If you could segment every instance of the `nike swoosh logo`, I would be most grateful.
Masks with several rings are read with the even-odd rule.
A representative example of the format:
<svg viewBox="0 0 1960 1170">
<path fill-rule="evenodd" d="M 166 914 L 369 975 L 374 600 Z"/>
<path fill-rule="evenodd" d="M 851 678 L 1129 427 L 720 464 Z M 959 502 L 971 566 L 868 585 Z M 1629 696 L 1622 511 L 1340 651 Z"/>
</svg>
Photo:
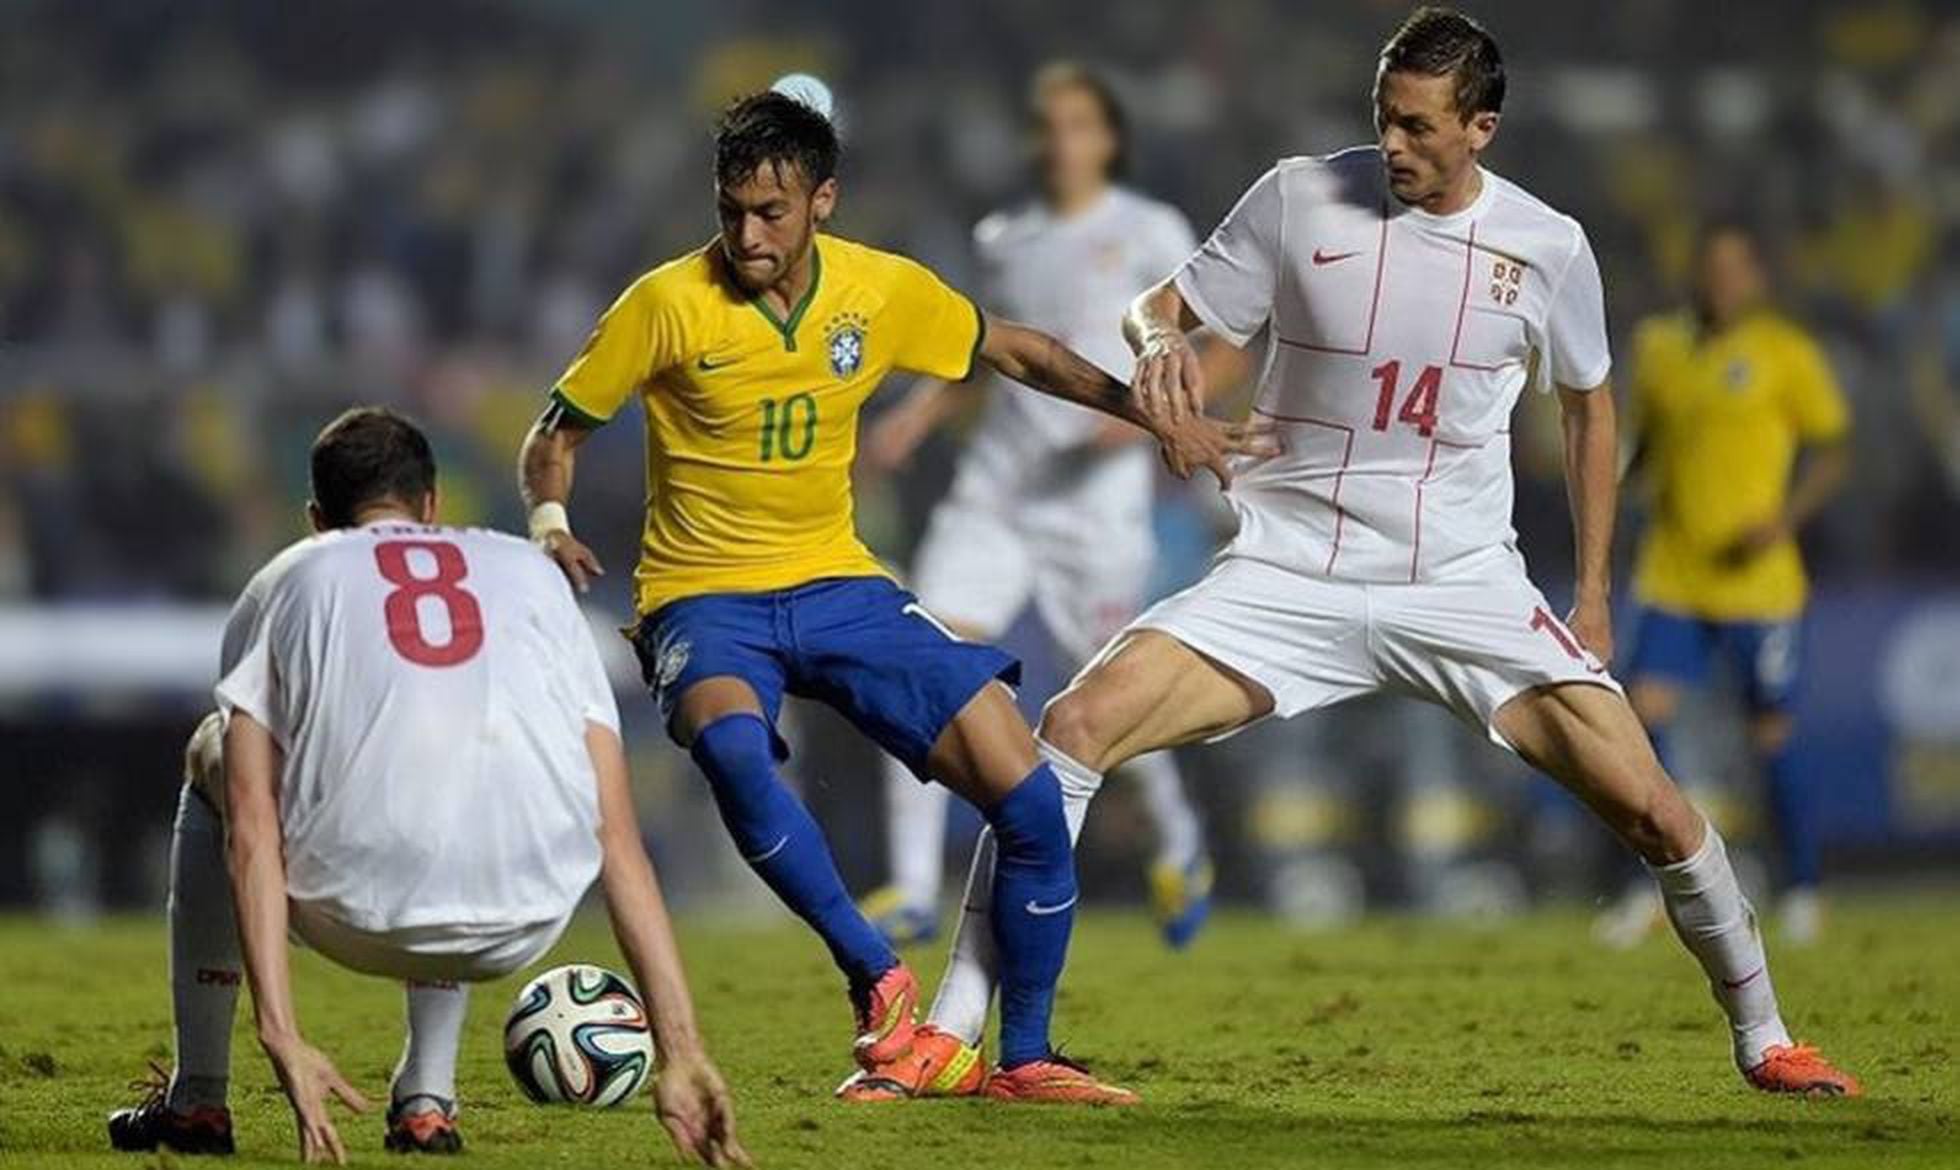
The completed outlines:
<svg viewBox="0 0 1960 1170">
<path fill-rule="evenodd" d="M 781 851 L 787 844 L 790 835 L 785 834 L 768 850 L 757 856 L 743 858 L 750 864 L 759 864 L 768 860 Z"/>
<path fill-rule="evenodd" d="M 1765 968 L 1760 966 L 1755 970 L 1738 981 L 1722 980 L 1723 986 L 1728 989 L 1733 990 L 1741 989 L 1763 974 Z"/>
<path fill-rule="evenodd" d="M 727 367 L 739 361 L 739 357 L 732 357 L 719 361 L 711 361 L 707 355 L 703 355 L 697 359 L 697 368 L 702 371 L 712 371 Z"/>
<path fill-rule="evenodd" d="M 1049 916 L 1061 913 L 1069 909 L 1075 905 L 1079 898 L 1079 894 L 1060 904 L 1049 907 L 1040 906 L 1037 901 L 1031 899 L 1026 903 L 1024 908 L 1029 914 L 1037 916 Z"/>
<path fill-rule="evenodd" d="M 1312 263 L 1317 266 L 1322 266 L 1344 260 L 1361 254 L 1357 251 L 1334 253 L 1326 253 L 1317 248 L 1312 255 Z"/>
</svg>

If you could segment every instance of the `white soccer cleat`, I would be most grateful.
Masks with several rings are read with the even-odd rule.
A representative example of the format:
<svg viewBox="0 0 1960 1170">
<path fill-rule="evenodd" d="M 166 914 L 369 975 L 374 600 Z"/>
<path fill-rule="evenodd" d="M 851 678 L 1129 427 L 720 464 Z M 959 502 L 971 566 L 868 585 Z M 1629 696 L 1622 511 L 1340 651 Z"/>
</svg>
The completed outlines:
<svg viewBox="0 0 1960 1170">
<path fill-rule="evenodd" d="M 1596 943 L 1609 949 L 1623 951 L 1635 948 L 1664 922 L 1665 912 L 1659 892 L 1648 882 L 1629 889 L 1616 901 L 1595 918 L 1591 933 Z"/>
<path fill-rule="evenodd" d="M 1815 889 L 1803 888 L 1789 891 L 1780 899 L 1777 914 L 1779 931 L 1784 941 L 1793 946 L 1807 947 L 1814 945 L 1822 938 L 1824 912 L 1821 898 Z"/>
</svg>

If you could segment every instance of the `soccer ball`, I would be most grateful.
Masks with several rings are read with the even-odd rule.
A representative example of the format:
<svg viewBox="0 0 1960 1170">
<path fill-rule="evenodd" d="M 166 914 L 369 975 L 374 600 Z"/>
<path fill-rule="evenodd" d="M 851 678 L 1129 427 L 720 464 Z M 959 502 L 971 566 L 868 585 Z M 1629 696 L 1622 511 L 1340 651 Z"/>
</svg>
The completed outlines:
<svg viewBox="0 0 1960 1170">
<path fill-rule="evenodd" d="M 654 1065 L 655 1051 L 645 1007 L 632 986 L 620 975 L 595 965 L 575 964 L 553 968 L 530 982 L 518 994 L 505 1024 L 504 1045 L 507 1066 L 522 1091 L 534 1101 L 610 1107 L 634 1096 L 646 1082 Z"/>
</svg>

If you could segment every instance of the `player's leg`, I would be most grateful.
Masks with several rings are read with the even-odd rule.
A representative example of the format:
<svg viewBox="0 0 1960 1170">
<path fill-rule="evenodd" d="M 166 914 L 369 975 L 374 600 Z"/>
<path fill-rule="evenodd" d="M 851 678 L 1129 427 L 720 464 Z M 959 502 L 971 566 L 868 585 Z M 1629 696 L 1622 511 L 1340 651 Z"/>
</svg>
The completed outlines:
<svg viewBox="0 0 1960 1170">
<path fill-rule="evenodd" d="M 857 1052 L 884 1060 L 908 1047 L 917 982 L 850 899 L 819 826 L 777 770 L 788 749 L 773 727 L 786 683 L 786 669 L 776 637 L 776 611 L 787 594 L 695 598 L 671 604 L 643 622 L 633 640 L 646 678 L 657 694 L 672 737 L 687 750 L 707 779 L 722 820 L 743 859 L 789 909 L 819 933 L 846 979 L 857 1025 Z"/>
<path fill-rule="evenodd" d="M 1070 527 L 1066 538 L 1041 541 L 1035 563 L 1034 594 L 1038 610 L 1059 649 L 1078 665 L 1090 661 L 1135 618 L 1141 606 L 1143 582 L 1147 580 L 1155 559 L 1155 546 L 1147 525 L 1111 516 L 1106 539 L 1086 548 Z M 1190 944 L 1210 913 L 1213 867 L 1205 846 L 1201 818 L 1187 793 L 1174 756 L 1166 751 L 1141 754 L 1124 765 L 1123 774 L 1138 786 L 1142 807 L 1156 834 L 1157 850 L 1148 873 L 1154 914 L 1167 943 L 1176 949 Z"/>
<path fill-rule="evenodd" d="M 112 1144 L 118 1149 L 149 1150 L 161 1145 L 185 1153 L 231 1153 L 234 1145 L 227 1103 L 231 1034 L 243 970 L 225 856 L 225 834 L 218 801 L 222 801 L 222 718 L 214 712 L 200 725 L 189 742 L 172 843 L 169 903 L 170 967 L 175 1035 L 175 1068 L 146 1102 L 111 1115 L 108 1126 Z"/>
<path fill-rule="evenodd" d="M 1028 542 L 998 503 L 981 500 L 957 484 L 954 494 L 933 511 L 914 563 L 913 586 L 921 604 L 961 640 L 986 643 L 997 637 L 1027 605 L 1031 589 L 1032 555 Z M 949 792 L 944 786 L 921 782 L 908 765 L 889 754 L 884 761 L 890 886 L 867 897 L 862 905 L 877 927 L 896 943 L 923 941 L 936 934 L 944 870 L 944 846 Z"/>
<path fill-rule="evenodd" d="M 458 1096 L 455 1084 L 455 1069 L 470 995 L 467 985 L 451 981 L 412 981 L 405 984 L 407 1030 L 404 1049 L 391 1079 L 390 1104 L 386 1119 L 385 1148 L 398 1152 L 456 1153 L 463 1147 L 456 1121 Z"/>
<path fill-rule="evenodd" d="M 1794 1045 L 1780 1016 L 1754 911 L 1740 889 L 1720 836 L 1690 805 L 1662 768 L 1630 706 L 1616 691 L 1586 684 L 1570 683 L 1525 692 L 1500 707 L 1490 724 L 1523 758 L 1572 790 L 1647 862 L 1660 888 L 1670 922 L 1708 976 L 1712 992 L 1729 1019 L 1737 1065 L 1756 1086 L 1777 1091 L 1857 1093 L 1857 1082 L 1823 1062 L 1812 1050 Z"/>
<path fill-rule="evenodd" d="M 1628 659 L 1628 697 L 1665 771 L 1676 774 L 1672 751 L 1673 730 L 1685 691 L 1704 683 L 1710 651 L 1707 624 L 1691 617 L 1646 605 L 1636 618 L 1632 651 Z M 1664 921 L 1664 912 L 1657 890 L 1637 859 L 1630 858 L 1616 869 L 1621 892 L 1593 924 L 1594 937 L 1609 948 L 1626 949 L 1638 944 Z"/>
<path fill-rule="evenodd" d="M 1822 930 L 1822 908 L 1818 893 L 1821 876 L 1819 830 L 1815 794 L 1796 756 L 1793 713 L 1801 677 L 1802 651 L 1801 618 L 1783 622 L 1749 624 L 1730 628 L 1731 648 L 1738 674 L 1744 681 L 1744 698 L 1748 713 L 1748 739 L 1762 776 L 1781 861 L 1782 892 L 1778 904 L 1778 923 L 1786 940 L 1801 946 L 1816 942 Z"/>
</svg>

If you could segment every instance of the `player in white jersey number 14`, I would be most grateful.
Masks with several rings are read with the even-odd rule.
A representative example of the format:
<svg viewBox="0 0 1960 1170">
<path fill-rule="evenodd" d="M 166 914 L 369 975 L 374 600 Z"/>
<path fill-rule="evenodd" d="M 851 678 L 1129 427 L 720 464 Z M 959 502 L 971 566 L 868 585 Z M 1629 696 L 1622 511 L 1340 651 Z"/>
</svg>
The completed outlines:
<svg viewBox="0 0 1960 1170">
<path fill-rule="evenodd" d="M 661 1119 L 682 1154 L 718 1166 L 745 1165 L 722 1080 L 704 1053 L 664 903 L 633 816 L 614 700 L 589 629 L 555 565 L 527 541 L 498 532 L 436 526 L 435 465 L 426 439 L 409 421 L 382 409 L 355 409 L 327 426 L 311 449 L 313 536 L 288 548 L 255 575 L 234 607 L 224 636 L 217 706 L 190 743 L 173 844 L 169 907 L 177 1066 L 141 1104 L 110 1116 L 109 1135 L 116 1149 L 232 1153 L 228 1053 L 239 983 L 250 983 L 258 1036 L 296 1115 L 303 1161 L 345 1161 L 329 1097 L 359 1111 L 366 1100 L 300 1032 L 289 977 L 288 930 L 343 967 L 407 982 L 408 1043 L 391 1082 L 385 1147 L 400 1152 L 457 1152 L 455 1071 L 470 982 L 498 978 L 536 960 L 556 941 L 593 878 L 601 879 L 618 941 L 645 998 L 661 1057 L 654 1093 Z"/>
<path fill-rule="evenodd" d="M 1273 714 L 1284 717 L 1382 690 L 1442 704 L 1572 790 L 1648 863 L 1680 938 L 1700 963 L 1729 1021 L 1734 1060 L 1748 1082 L 1765 1091 L 1852 1095 L 1858 1083 L 1787 1033 L 1770 982 L 1761 937 L 1716 833 L 1680 795 L 1604 663 L 1610 659 L 1609 546 L 1616 501 L 1616 440 L 1599 272 L 1580 226 L 1478 164 L 1497 130 L 1505 80 L 1497 44 L 1480 25 L 1450 10 L 1422 8 L 1393 35 L 1380 54 L 1374 94 L 1379 144 L 1326 157 L 1285 159 L 1258 180 L 1176 276 L 1136 299 L 1124 327 L 1139 356 L 1133 385 L 1146 413 L 1176 418 L 1199 410 L 1205 385 L 1186 333 L 1202 325 L 1240 345 L 1263 331 L 1271 340 L 1254 410 L 1284 428 L 1285 454 L 1238 474 L 1231 492 L 1240 531 L 1201 582 L 1146 611 L 1048 708 L 1038 735 L 1070 798 L 1086 802 L 1106 771 L 1141 753 L 1225 735 Z M 1575 609 L 1560 621 L 1528 578 L 1510 531 L 1509 415 L 1533 370 L 1555 387 L 1562 410 L 1577 552 Z M 988 983 L 984 964 L 954 955 L 947 986 Z"/>
<path fill-rule="evenodd" d="M 977 381 L 959 385 L 926 379 L 868 429 L 862 461 L 868 470 L 887 473 L 905 465 L 920 442 L 979 392 L 986 392 L 984 411 L 961 453 L 949 494 L 934 510 L 912 568 L 911 583 L 926 608 L 965 639 L 994 641 L 1032 604 L 1071 674 L 1140 610 L 1155 557 L 1151 502 L 1155 471 L 1141 431 L 1055 402 Z M 984 303 L 991 311 L 1041 327 L 1116 376 L 1127 377 L 1133 359 L 1120 333 L 1120 315 L 1132 297 L 1176 268 L 1196 244 L 1180 212 L 1119 185 L 1128 150 L 1125 114 L 1109 81 L 1078 63 L 1054 62 L 1037 71 L 1028 96 L 1038 197 L 985 217 L 973 232 Z M 888 759 L 886 784 L 891 885 L 867 897 L 863 909 L 895 943 L 920 942 L 937 933 L 948 793 Z M 1158 839 L 1150 876 L 1153 906 L 1164 938 L 1173 948 L 1189 944 L 1210 909 L 1211 866 L 1200 822 L 1170 753 L 1155 753 L 1127 765 Z M 1213 343 L 1205 355 L 1239 365 L 1232 347 Z"/>
</svg>

